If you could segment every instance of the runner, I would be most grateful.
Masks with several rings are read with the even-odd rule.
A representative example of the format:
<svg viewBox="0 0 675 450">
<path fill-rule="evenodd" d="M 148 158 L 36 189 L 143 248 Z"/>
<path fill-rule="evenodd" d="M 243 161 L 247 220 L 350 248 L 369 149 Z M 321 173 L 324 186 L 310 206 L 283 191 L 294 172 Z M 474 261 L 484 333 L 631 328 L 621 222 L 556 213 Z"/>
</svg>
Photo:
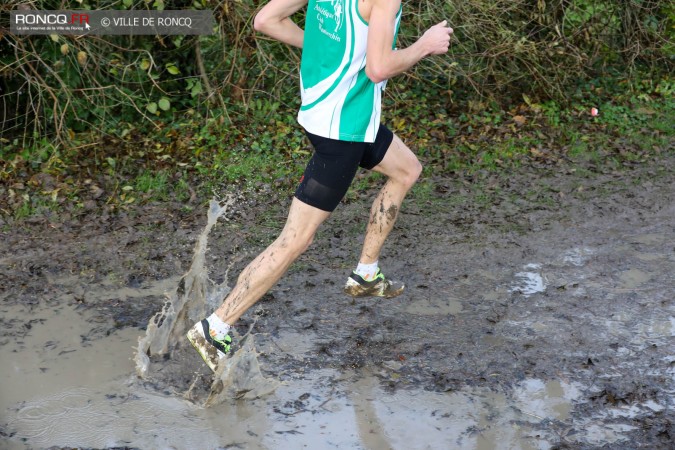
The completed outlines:
<svg viewBox="0 0 675 450">
<path fill-rule="evenodd" d="M 297 116 L 315 150 L 306 168 L 291 204 L 286 224 L 278 238 L 242 271 L 235 286 L 216 311 L 189 330 L 187 337 L 213 371 L 231 348 L 230 327 L 276 283 L 294 261 L 309 247 L 318 228 L 329 216 L 343 198 L 359 167 L 384 174 L 388 179 L 374 200 L 358 265 L 349 277 L 344 288 L 346 294 L 356 297 L 372 296 L 390 298 L 402 294 L 405 285 L 386 278 L 379 268 L 378 261 L 381 249 L 396 220 L 402 201 L 421 173 L 422 167 L 416 156 L 403 142 L 380 122 L 382 92 L 388 79 L 407 70 L 427 56 L 447 53 L 452 30 L 445 21 L 431 27 L 412 46 L 399 50 L 394 48 L 401 17 L 401 0 L 308 0 L 271 0 L 255 17 L 254 26 L 256 30 L 289 45 L 303 49 L 300 70 L 302 105 Z M 299 27 L 289 18 L 307 4 L 305 30 Z"/>
</svg>

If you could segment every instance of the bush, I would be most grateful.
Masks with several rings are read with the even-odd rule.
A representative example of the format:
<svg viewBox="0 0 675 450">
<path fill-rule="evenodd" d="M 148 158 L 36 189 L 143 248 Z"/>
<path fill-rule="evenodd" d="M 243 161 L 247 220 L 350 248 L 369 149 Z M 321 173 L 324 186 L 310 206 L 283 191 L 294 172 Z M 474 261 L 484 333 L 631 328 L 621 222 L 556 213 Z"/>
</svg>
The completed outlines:
<svg viewBox="0 0 675 450">
<path fill-rule="evenodd" d="M 46 135 L 55 135 L 64 143 L 75 133 L 117 129 L 119 122 L 155 124 L 157 119 L 191 108 L 200 108 L 207 112 L 215 106 L 222 110 L 225 105 L 223 97 L 240 98 L 246 73 L 255 73 L 253 53 L 254 43 L 249 29 L 253 6 L 240 3 L 234 9 L 229 2 L 220 3 L 213 0 L 175 1 L 152 0 L 144 1 L 86 0 L 76 3 L 78 9 L 104 9 L 119 8 L 154 9 L 217 8 L 218 31 L 212 36 L 92 36 L 85 38 L 61 35 L 41 36 L 23 36 L 8 34 L 9 11 L 26 5 L 25 0 L 9 0 L 0 7 L 4 23 L 0 23 L 0 107 L 4 113 L 1 119 L 2 131 L 0 138 L 22 137 L 25 143 Z M 36 0 L 28 3 L 31 9 L 49 10 L 67 8 L 62 1 Z"/>
<path fill-rule="evenodd" d="M 61 9 L 65 7 L 61 0 L 6 0 L 0 8 L 4 23 L 0 23 L 0 123 L 3 142 L 18 138 L 27 143 L 45 136 L 54 136 L 66 143 L 75 133 L 122 130 L 121 123 L 160 127 L 158 119 L 172 119 L 175 112 L 196 111 L 203 117 L 223 116 L 231 123 L 230 113 L 269 111 L 259 100 L 293 109 L 297 98 L 298 51 L 254 34 L 251 21 L 259 5 L 252 0 L 218 2 L 214 0 L 76 0 L 77 8 L 91 9 L 122 8 L 151 9 L 214 9 L 218 28 L 213 36 L 94 36 L 83 39 L 69 36 L 15 36 L 7 33 L 9 11 L 27 3 L 33 9 Z M 390 92 L 389 102 L 407 102 L 400 92 L 422 93 L 432 91 L 439 101 L 450 103 L 456 98 L 481 104 L 488 100 L 502 107 L 521 101 L 524 93 L 540 102 L 552 100 L 564 103 L 572 89 L 581 81 L 592 79 L 609 72 L 625 77 L 637 68 L 651 72 L 655 78 L 674 69 L 675 8 L 672 2 L 659 0 L 474 0 L 464 2 L 439 0 L 427 2 L 404 2 L 404 17 L 398 46 L 408 46 L 428 27 L 446 17 L 456 32 L 449 57 L 430 58 L 408 73 Z M 253 117 L 265 121 L 266 113 Z"/>
<path fill-rule="evenodd" d="M 471 91 L 502 104 L 509 104 L 514 100 L 519 101 L 524 93 L 535 96 L 541 101 L 554 100 L 564 103 L 568 93 L 578 82 L 592 78 L 610 69 L 623 76 L 639 66 L 665 73 L 673 68 L 675 54 L 672 47 L 674 11 L 671 2 L 654 0 L 552 0 L 474 0 L 465 2 L 416 3 L 409 6 L 402 38 L 407 45 L 428 26 L 446 16 L 456 32 L 450 58 L 434 60 L 418 67 L 414 73 L 420 79 L 431 78 L 466 92 Z"/>
</svg>

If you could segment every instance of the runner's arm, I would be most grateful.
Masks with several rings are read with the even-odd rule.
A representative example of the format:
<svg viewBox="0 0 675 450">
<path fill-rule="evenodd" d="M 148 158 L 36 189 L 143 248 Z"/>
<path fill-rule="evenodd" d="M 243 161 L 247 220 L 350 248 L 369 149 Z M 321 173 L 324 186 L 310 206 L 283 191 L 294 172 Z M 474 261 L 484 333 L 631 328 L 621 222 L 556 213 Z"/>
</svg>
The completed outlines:
<svg viewBox="0 0 675 450">
<path fill-rule="evenodd" d="M 450 36 L 452 29 L 447 26 L 447 20 L 429 28 L 417 41 L 407 48 L 399 50 L 393 50 L 393 46 L 395 30 L 395 18 L 400 6 L 400 1 L 382 0 L 372 0 L 373 2 L 369 23 L 367 50 L 366 74 L 375 83 L 388 79 L 409 69 L 426 56 L 436 54 L 443 54 L 448 51 Z"/>
<path fill-rule="evenodd" d="M 270 0 L 256 15 L 254 19 L 254 29 L 275 39 L 292 46 L 302 48 L 303 44 L 304 32 L 297 24 L 290 19 L 292 15 L 306 5 L 308 0 Z"/>
</svg>

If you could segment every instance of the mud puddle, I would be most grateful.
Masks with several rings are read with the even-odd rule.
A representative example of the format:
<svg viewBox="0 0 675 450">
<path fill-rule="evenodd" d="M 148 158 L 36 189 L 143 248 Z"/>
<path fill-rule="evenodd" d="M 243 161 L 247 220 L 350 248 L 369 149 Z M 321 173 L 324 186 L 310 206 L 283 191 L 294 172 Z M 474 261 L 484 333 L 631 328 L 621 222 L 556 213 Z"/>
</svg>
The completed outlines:
<svg viewBox="0 0 675 450">
<path fill-rule="evenodd" d="M 230 445 L 246 448 L 427 448 L 489 449 L 504 448 L 549 448 L 557 439 L 574 406 L 581 396 L 581 387 L 571 382 L 527 379 L 517 384 L 512 391 L 499 393 L 486 388 L 462 389 L 456 392 L 443 393 L 414 389 L 387 392 L 380 384 L 382 374 L 349 371 L 317 370 L 293 374 L 269 396 L 252 400 L 231 400 L 209 408 L 200 407 L 176 395 L 159 392 L 136 378 L 132 350 L 142 333 L 135 329 L 124 329 L 92 342 L 82 339 L 92 331 L 91 322 L 71 306 L 29 314 L 17 308 L 3 309 L 3 314 L 40 320 L 41 327 L 31 328 L 20 341 L 0 347 L 0 360 L 11 362 L 0 367 L 3 449 L 59 447 L 92 448 L 124 447 L 145 448 L 226 448 Z M 631 427 L 601 427 L 591 423 L 586 433 L 588 442 L 614 442 Z M 633 411 L 616 409 L 614 416 L 637 414 L 642 406 L 636 406 Z M 293 332 L 279 342 L 297 340 Z M 643 407 L 660 408 L 654 404 Z"/>
</svg>

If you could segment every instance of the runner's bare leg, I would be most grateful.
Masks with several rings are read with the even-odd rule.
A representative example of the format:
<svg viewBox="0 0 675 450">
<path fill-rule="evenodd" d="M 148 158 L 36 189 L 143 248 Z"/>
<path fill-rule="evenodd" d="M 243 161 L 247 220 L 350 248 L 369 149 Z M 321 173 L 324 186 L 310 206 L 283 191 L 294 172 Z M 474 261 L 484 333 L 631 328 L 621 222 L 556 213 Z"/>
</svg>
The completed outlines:
<svg viewBox="0 0 675 450">
<path fill-rule="evenodd" d="M 367 228 L 360 260 L 361 263 L 368 264 L 373 263 L 379 259 L 380 251 L 396 220 L 404 197 L 417 180 L 423 169 L 415 154 L 394 134 L 394 138 L 383 160 L 373 170 L 386 175 L 388 179 L 378 194 L 371 208 L 370 219 Z"/>
<path fill-rule="evenodd" d="M 297 199 L 293 198 L 285 226 L 278 238 L 251 262 L 241 273 L 235 286 L 215 312 L 218 317 L 226 323 L 232 325 L 238 320 L 240 316 L 254 304 L 280 279 L 290 266 L 310 245 L 319 226 L 329 217 L 330 213 L 311 206 Z"/>
</svg>

